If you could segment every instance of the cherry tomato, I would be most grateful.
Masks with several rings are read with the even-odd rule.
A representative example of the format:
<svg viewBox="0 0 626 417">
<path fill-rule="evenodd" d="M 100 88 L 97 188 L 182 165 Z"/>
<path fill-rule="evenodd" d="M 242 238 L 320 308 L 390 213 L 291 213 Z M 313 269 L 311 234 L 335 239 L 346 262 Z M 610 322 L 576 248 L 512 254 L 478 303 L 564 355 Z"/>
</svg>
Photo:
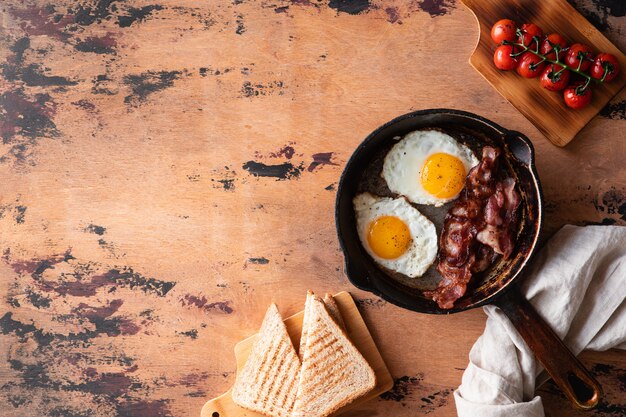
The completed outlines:
<svg viewBox="0 0 626 417">
<path fill-rule="evenodd" d="M 542 29 L 538 26 L 534 24 L 530 23 L 526 23 L 521 26 L 522 36 L 518 37 L 518 42 L 523 44 L 528 47 L 534 46 L 533 36 L 534 37 L 542 38 L 544 35 Z"/>
<path fill-rule="evenodd" d="M 593 53 L 590 47 L 586 45 L 578 43 L 574 43 L 576 44 L 571 45 L 565 57 L 565 63 L 569 66 L 573 68 L 577 69 L 580 62 L 579 55 L 580 54 L 584 56 L 580 69 L 582 71 L 587 71 L 591 65 Z"/>
<path fill-rule="evenodd" d="M 604 81 L 609 82 L 616 78 L 620 71 L 620 67 L 616 57 L 610 54 L 606 53 L 602 53 L 597 55 L 595 59 L 591 68 L 590 73 L 591 77 L 598 79 L 602 79 L 604 76 Z M 607 71 L 606 77 L 605 75 L 605 66 Z"/>
<path fill-rule="evenodd" d="M 592 97 L 592 93 L 589 87 L 582 91 L 577 91 L 579 86 L 580 85 L 569 85 L 564 91 L 564 96 L 565 104 L 569 107 L 573 109 L 578 110 L 583 108 L 590 104 Z"/>
<path fill-rule="evenodd" d="M 542 87 L 550 91 L 559 91 L 565 88 L 568 84 L 570 77 L 570 72 L 567 70 L 565 70 L 556 75 L 563 68 L 561 65 L 549 64 L 544 70 L 541 76 L 540 81 Z"/>
<path fill-rule="evenodd" d="M 504 40 L 512 42 L 515 40 L 516 34 L 516 25 L 514 21 L 509 19 L 502 19 L 495 23 L 491 30 L 491 37 L 496 44 L 501 44 Z"/>
<path fill-rule="evenodd" d="M 517 67 L 517 73 L 525 78 L 534 78 L 539 76 L 542 72 L 545 65 L 541 58 L 534 54 L 530 52 L 526 52 L 520 57 L 518 66 Z"/>
<path fill-rule="evenodd" d="M 566 55 L 566 51 L 564 50 L 567 46 L 567 42 L 565 38 L 559 34 L 553 33 L 548 36 L 541 44 L 540 49 L 540 53 L 545 56 L 549 59 L 555 60 L 556 56 L 553 45 L 559 45 L 560 50 L 558 55 L 560 60 Z"/>
<path fill-rule="evenodd" d="M 496 50 L 494 54 L 494 63 L 497 68 L 501 70 L 512 70 L 516 68 L 518 63 L 518 57 L 512 57 L 509 55 L 517 51 L 510 45 L 500 45 Z"/>
</svg>

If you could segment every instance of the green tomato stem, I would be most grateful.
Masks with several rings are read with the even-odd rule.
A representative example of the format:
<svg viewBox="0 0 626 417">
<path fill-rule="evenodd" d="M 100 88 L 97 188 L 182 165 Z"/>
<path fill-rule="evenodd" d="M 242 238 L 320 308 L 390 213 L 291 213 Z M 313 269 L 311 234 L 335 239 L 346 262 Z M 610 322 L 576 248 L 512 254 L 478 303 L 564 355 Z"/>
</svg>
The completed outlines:
<svg viewBox="0 0 626 417">
<path fill-rule="evenodd" d="M 584 91 L 588 88 L 591 78 L 587 80 L 584 85 L 580 85 L 575 88 L 575 91 L 576 95 L 580 95 L 584 94 Z"/>
<path fill-rule="evenodd" d="M 600 82 L 604 82 L 604 81 L 610 70 L 611 68 L 612 70 L 612 65 L 608 62 L 603 62 L 603 66 L 604 72 Z"/>
<path fill-rule="evenodd" d="M 551 59 L 539 52 L 540 39 L 536 36 L 532 37 L 535 42 L 535 49 L 530 48 L 523 43 L 524 38 L 523 38 L 521 30 L 518 28 L 516 32 L 518 36 L 522 41 L 521 43 L 517 42 L 503 41 L 501 44 L 521 47 L 522 51 L 509 54 L 513 58 L 519 56 L 526 52 L 530 52 L 542 59 L 542 62 L 548 62 L 562 67 L 559 71 L 555 73 L 553 68 L 553 74 L 557 76 L 567 69 L 568 70 L 581 76 L 587 80 L 580 91 L 583 92 L 589 85 L 592 80 L 597 83 L 603 83 L 608 72 L 606 67 L 602 79 L 598 80 L 591 77 L 591 76 L 580 70 L 582 63 L 582 59 L 579 60 L 578 68 L 571 67 L 566 64 L 559 61 L 559 53 L 561 50 L 560 45 L 551 44 L 553 43 L 548 40 L 548 42 L 554 47 L 552 49 L 555 53 L 556 60 Z"/>
</svg>

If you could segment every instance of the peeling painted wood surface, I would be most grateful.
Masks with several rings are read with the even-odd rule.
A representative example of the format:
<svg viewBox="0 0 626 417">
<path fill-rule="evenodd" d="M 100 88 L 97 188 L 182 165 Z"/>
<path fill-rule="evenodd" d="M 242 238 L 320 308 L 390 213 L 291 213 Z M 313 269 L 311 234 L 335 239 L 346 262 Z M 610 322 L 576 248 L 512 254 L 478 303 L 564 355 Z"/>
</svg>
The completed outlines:
<svg viewBox="0 0 626 417">
<path fill-rule="evenodd" d="M 167 1 L 30 1 L 8 0 L 1 3 L 0 150 L 0 251 L 0 407 L 3 416 L 119 416 L 154 417 L 198 415 L 203 402 L 227 390 L 234 380 L 233 345 L 257 329 L 268 302 L 275 300 L 285 316 L 301 310 L 306 290 L 353 292 L 396 382 L 393 390 L 347 415 L 454 415 L 451 391 L 458 385 L 471 345 L 482 330 L 485 316 L 478 310 L 444 318 L 407 312 L 351 287 L 344 275 L 333 220 L 334 190 L 343 165 L 357 144 L 374 128 L 397 115 L 419 108 L 444 107 L 465 109 L 527 134 L 534 142 L 547 205 L 545 239 L 565 223 L 626 224 L 626 176 L 624 172 L 626 93 L 621 92 L 565 150 L 556 148 L 466 64 L 477 32 L 472 14 L 454 0 L 389 1 L 385 0 Z M 600 408 L 589 416 L 622 416 L 625 410 L 626 358 L 622 352 L 584 353 L 582 358 L 603 383 L 606 396 Z M 626 51 L 626 8 L 619 0 L 571 0 L 572 4 L 621 49 Z M 549 416 L 578 415 L 549 383 L 540 389 Z"/>
</svg>

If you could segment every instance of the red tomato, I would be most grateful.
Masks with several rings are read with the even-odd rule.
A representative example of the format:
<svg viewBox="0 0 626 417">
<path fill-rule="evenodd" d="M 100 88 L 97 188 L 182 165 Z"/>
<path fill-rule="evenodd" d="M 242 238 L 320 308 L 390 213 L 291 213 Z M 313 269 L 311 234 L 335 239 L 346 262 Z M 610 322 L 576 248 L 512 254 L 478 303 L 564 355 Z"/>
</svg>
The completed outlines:
<svg viewBox="0 0 626 417">
<path fill-rule="evenodd" d="M 567 70 L 565 70 L 556 75 L 563 67 L 559 65 L 549 64 L 545 69 L 541 76 L 540 81 L 542 87 L 548 90 L 553 91 L 559 91 L 565 88 L 568 84 L 570 77 L 570 72 Z"/>
<path fill-rule="evenodd" d="M 511 57 L 510 55 L 516 51 L 513 46 L 509 45 L 500 45 L 496 50 L 494 54 L 494 63 L 497 68 L 501 70 L 512 70 L 516 68 L 518 63 L 518 57 Z"/>
<path fill-rule="evenodd" d="M 616 57 L 610 54 L 606 53 L 602 53 L 597 55 L 591 68 L 590 74 L 592 78 L 598 79 L 602 79 L 604 76 L 604 81 L 609 82 L 616 78 L 620 71 L 620 67 Z M 605 75 L 605 66 L 607 71 L 606 77 Z"/>
<path fill-rule="evenodd" d="M 542 38 L 544 35 L 542 29 L 538 26 L 534 24 L 530 23 L 526 23 L 521 26 L 522 36 L 518 37 L 518 42 L 523 44 L 528 47 L 532 46 L 536 43 L 533 41 L 533 37 Z"/>
<path fill-rule="evenodd" d="M 592 97 L 592 93 L 589 87 L 582 91 L 577 91 L 577 87 L 580 85 L 572 85 L 567 87 L 564 91 L 564 99 L 567 106 L 573 109 L 578 110 L 583 108 L 590 104 Z"/>
<path fill-rule="evenodd" d="M 502 19 L 495 23 L 491 30 L 491 37 L 493 41 L 499 44 L 506 40 L 512 42 L 515 40 L 516 34 L 516 25 L 514 21 L 509 19 Z"/>
<path fill-rule="evenodd" d="M 586 45 L 578 43 L 574 43 L 576 44 L 571 45 L 565 57 L 565 63 L 569 66 L 573 68 L 577 69 L 580 62 L 579 54 L 584 56 L 580 69 L 582 71 L 587 71 L 591 65 L 593 53 L 590 47 Z"/>
<path fill-rule="evenodd" d="M 560 60 L 565 56 L 566 52 L 564 50 L 567 46 L 567 42 L 565 38 L 559 34 L 553 33 L 548 36 L 541 44 L 540 49 L 540 53 L 545 56 L 549 59 L 556 60 L 556 55 L 554 51 L 554 45 L 559 45 L 560 50 L 558 55 Z"/>
<path fill-rule="evenodd" d="M 545 65 L 541 58 L 534 54 L 530 52 L 526 52 L 520 57 L 518 66 L 517 67 L 517 73 L 525 78 L 535 78 L 541 74 Z"/>
</svg>

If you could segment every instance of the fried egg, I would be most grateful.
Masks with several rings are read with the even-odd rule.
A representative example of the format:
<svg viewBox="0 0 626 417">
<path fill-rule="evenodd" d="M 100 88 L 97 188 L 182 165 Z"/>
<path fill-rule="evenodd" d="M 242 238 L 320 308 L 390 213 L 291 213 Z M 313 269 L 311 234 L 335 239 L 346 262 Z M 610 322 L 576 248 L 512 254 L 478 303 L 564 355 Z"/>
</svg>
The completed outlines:
<svg viewBox="0 0 626 417">
<path fill-rule="evenodd" d="M 362 245 L 375 262 L 387 269 L 403 274 L 411 278 L 419 277 L 424 274 L 429 267 L 434 262 L 437 252 L 437 237 L 435 225 L 423 215 L 402 197 L 395 199 L 375 196 L 369 193 L 358 194 L 353 200 L 358 233 Z"/>
<path fill-rule="evenodd" d="M 392 148 L 386 155 L 383 166 L 382 175 L 391 191 L 404 196 L 414 203 L 440 206 L 457 198 L 464 186 L 466 177 L 470 169 L 480 162 L 469 148 L 443 132 L 432 130 L 410 132 Z"/>
</svg>

